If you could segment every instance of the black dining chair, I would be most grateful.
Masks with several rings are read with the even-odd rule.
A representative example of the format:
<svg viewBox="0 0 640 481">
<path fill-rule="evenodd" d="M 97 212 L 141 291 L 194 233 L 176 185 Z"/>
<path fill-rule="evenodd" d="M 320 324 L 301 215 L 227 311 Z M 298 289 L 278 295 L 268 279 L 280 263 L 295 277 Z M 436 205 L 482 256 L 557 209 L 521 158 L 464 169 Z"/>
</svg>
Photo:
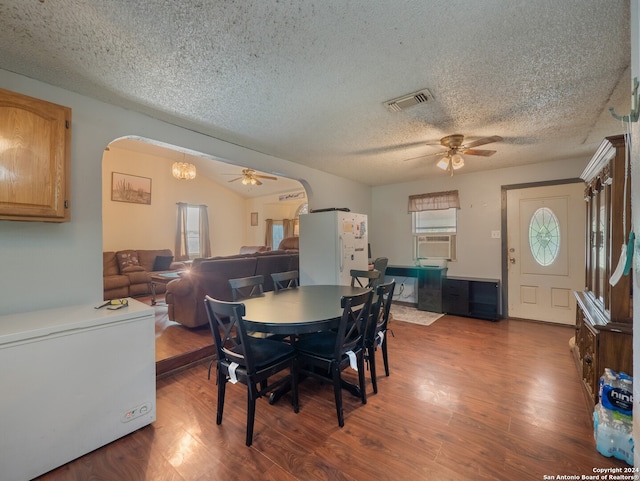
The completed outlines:
<svg viewBox="0 0 640 481">
<path fill-rule="evenodd" d="M 376 270 L 364 270 L 350 269 L 351 283 L 351 287 L 356 287 L 371 288 L 375 287 L 376 282 L 380 276 L 380 272 Z"/>
<path fill-rule="evenodd" d="M 263 295 L 264 276 L 262 275 L 248 277 L 229 279 L 229 283 L 231 287 L 232 299 L 235 302 L 245 299 Z"/>
<path fill-rule="evenodd" d="M 289 289 L 298 287 L 298 281 L 299 273 L 296 269 L 291 271 L 272 273 L 271 275 L 274 285 L 274 290 L 277 292 L 284 289 Z"/>
<path fill-rule="evenodd" d="M 395 287 L 395 279 L 390 282 L 378 285 L 376 289 L 376 299 L 371 311 L 370 319 L 366 328 L 365 341 L 365 359 L 369 366 L 370 374 L 374 393 L 377 393 L 377 382 L 375 353 L 379 346 L 382 352 L 385 371 L 386 376 L 389 376 L 388 349 L 387 339 L 389 315 Z"/>
<path fill-rule="evenodd" d="M 261 275 L 257 276 L 231 279 L 228 281 L 231 287 L 232 301 L 237 302 L 249 298 L 263 295 L 263 287 L 264 277 Z M 269 337 L 261 333 L 248 332 L 248 335 L 254 337 Z M 212 359 L 209 364 L 208 373 L 208 379 L 210 379 L 211 370 L 216 359 Z"/>
<path fill-rule="evenodd" d="M 246 445 L 252 445 L 255 414 L 256 400 L 287 382 L 291 381 L 292 404 L 295 412 L 298 412 L 298 379 L 295 367 L 296 352 L 291 345 L 269 339 L 262 339 L 248 336 L 244 322 L 245 306 L 241 303 L 218 301 L 207 295 L 204 300 L 209 323 L 216 347 L 217 383 L 218 394 L 216 424 L 220 425 L 222 421 L 226 388 L 228 382 L 235 383 L 239 382 L 247 386 L 247 412 Z M 281 376 L 269 385 L 268 380 L 274 375 L 287 369 L 291 372 L 289 376 Z"/>
<path fill-rule="evenodd" d="M 355 362 L 358 373 L 358 387 L 356 391 L 361 398 L 362 403 L 366 405 L 366 397 L 364 365 L 364 331 L 370 312 L 373 294 L 370 289 L 361 294 L 353 296 L 344 296 L 341 300 L 342 313 L 337 331 L 328 330 L 301 336 L 294 345 L 298 356 L 297 363 L 299 374 L 315 377 L 324 380 L 331 380 L 333 384 L 338 423 L 340 427 L 344 427 L 344 417 L 342 401 L 342 389 L 343 381 L 341 372 Z"/>
</svg>

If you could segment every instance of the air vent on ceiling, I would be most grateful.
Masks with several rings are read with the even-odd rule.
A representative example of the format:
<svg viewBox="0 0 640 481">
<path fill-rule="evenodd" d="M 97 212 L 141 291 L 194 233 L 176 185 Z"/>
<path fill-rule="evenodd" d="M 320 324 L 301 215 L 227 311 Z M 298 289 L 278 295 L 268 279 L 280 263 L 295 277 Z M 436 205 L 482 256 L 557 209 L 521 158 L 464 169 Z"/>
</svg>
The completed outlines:
<svg viewBox="0 0 640 481">
<path fill-rule="evenodd" d="M 434 97 L 428 89 L 424 89 L 383 103 L 389 111 L 398 112 L 419 104 L 425 103 L 434 99 Z"/>
</svg>

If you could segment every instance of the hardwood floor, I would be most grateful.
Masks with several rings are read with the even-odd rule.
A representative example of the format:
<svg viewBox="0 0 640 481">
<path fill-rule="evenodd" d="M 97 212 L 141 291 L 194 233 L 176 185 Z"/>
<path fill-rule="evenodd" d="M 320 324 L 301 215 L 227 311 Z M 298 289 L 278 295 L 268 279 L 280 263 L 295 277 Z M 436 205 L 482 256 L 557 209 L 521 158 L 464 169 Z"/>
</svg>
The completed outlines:
<svg viewBox="0 0 640 481">
<path fill-rule="evenodd" d="M 357 398 L 345 393 L 345 427 L 338 428 L 331 386 L 309 379 L 300 385 L 300 413 L 294 414 L 287 396 L 272 406 L 264 399 L 258 400 L 253 446 L 247 448 L 244 443 L 246 417 L 246 387 L 228 386 L 223 423 L 216 426 L 216 382 L 207 380 L 207 361 L 159 378 L 157 384 L 157 422 L 40 477 L 39 481 L 78 480 L 176 481 L 235 480 L 448 480 L 453 481 L 482 480 L 537 481 L 560 475 L 593 475 L 594 468 L 625 467 L 625 462 L 601 456 L 595 449 L 592 422 L 568 343 L 574 331 L 571 327 L 516 321 L 489 322 L 446 315 L 428 327 L 397 321 L 390 323 L 395 336 L 389 339 L 391 377 L 378 376 L 378 394 L 374 395 L 368 382 L 368 404 L 362 405 Z"/>
<path fill-rule="evenodd" d="M 156 364 L 156 372 L 158 376 L 171 372 L 210 356 L 214 355 L 213 340 L 208 324 L 194 329 L 187 328 L 176 322 L 170 321 L 168 317 L 166 304 L 164 302 L 164 297 L 159 295 L 155 306 Z M 137 298 L 141 302 L 151 305 L 151 296 Z"/>
</svg>

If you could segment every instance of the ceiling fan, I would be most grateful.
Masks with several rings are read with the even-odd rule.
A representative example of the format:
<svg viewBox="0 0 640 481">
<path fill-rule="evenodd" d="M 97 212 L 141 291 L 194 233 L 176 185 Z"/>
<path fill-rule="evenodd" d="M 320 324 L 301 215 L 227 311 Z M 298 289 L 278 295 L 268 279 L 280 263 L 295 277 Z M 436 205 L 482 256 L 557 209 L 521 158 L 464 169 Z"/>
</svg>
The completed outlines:
<svg viewBox="0 0 640 481">
<path fill-rule="evenodd" d="M 440 169 L 449 171 L 451 176 L 453 176 L 453 171 L 459 169 L 464 166 L 464 159 L 461 154 L 482 156 L 487 157 L 493 155 L 497 151 L 491 150 L 474 149 L 474 147 L 491 143 L 503 141 L 503 137 L 497 136 L 486 137 L 464 144 L 464 135 L 458 134 L 454 134 L 440 138 L 440 145 L 446 148 L 446 151 L 442 151 L 426 155 L 429 156 L 446 154 L 436 164 Z"/>
<path fill-rule="evenodd" d="M 258 174 L 255 170 L 246 168 L 242 170 L 242 172 L 239 177 L 230 180 L 227 182 L 234 182 L 241 179 L 241 183 L 245 185 L 262 185 L 260 179 L 271 180 L 278 180 L 277 177 Z M 226 174 L 229 175 L 234 175 L 232 174 Z"/>
</svg>

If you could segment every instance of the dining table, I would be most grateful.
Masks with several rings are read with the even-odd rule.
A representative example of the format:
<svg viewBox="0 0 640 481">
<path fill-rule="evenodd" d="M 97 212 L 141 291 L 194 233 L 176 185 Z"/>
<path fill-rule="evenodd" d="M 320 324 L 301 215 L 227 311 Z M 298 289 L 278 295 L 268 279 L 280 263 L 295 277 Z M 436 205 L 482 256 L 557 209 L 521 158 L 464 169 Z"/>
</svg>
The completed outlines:
<svg viewBox="0 0 640 481">
<path fill-rule="evenodd" d="M 266 292 L 260 296 L 245 299 L 241 301 L 245 306 L 245 314 L 243 318 L 247 325 L 247 330 L 270 334 L 291 335 L 295 343 L 295 336 L 336 328 L 339 324 L 342 313 L 341 300 L 343 296 L 353 296 L 367 292 L 366 288 L 337 285 L 305 285 L 294 288 Z M 271 405 L 275 402 L 289 389 L 285 384 L 283 388 L 271 393 L 269 400 Z M 360 390 L 358 386 L 343 380 L 342 386 L 356 396 L 360 397 Z"/>
<path fill-rule="evenodd" d="M 274 334 L 297 335 L 331 329 L 337 326 L 342 315 L 341 297 L 361 294 L 367 290 L 363 288 L 339 285 L 305 285 L 294 288 L 266 292 L 261 296 L 245 299 L 241 301 L 245 306 L 245 314 L 243 318 L 247 324 L 248 330 L 265 333 Z"/>
</svg>

